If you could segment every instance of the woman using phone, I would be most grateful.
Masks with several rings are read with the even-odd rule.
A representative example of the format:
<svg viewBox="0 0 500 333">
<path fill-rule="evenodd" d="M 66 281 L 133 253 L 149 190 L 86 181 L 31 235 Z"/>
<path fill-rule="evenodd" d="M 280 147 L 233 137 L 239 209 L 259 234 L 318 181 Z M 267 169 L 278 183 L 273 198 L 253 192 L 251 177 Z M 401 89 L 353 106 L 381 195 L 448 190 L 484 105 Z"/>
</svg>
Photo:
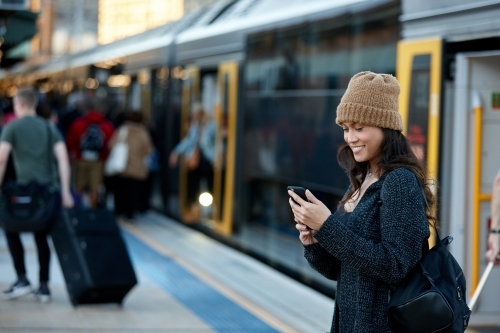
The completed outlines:
<svg viewBox="0 0 500 333">
<path fill-rule="evenodd" d="M 388 294 L 391 287 L 398 285 L 419 261 L 422 255 L 422 249 L 429 236 L 429 223 L 435 225 L 438 220 L 432 215 L 435 199 L 427 180 L 425 168 L 415 156 L 405 136 L 401 133 L 403 125 L 398 109 L 399 83 L 392 75 L 361 72 L 352 77 L 337 109 L 336 123 L 342 127 L 346 144 L 339 148 L 337 157 L 339 163 L 349 176 L 350 185 L 334 214 L 307 189 L 308 202 L 289 190 L 289 202 L 297 223 L 296 227 L 300 233 L 299 238 L 305 248 L 305 256 L 311 266 L 327 278 L 337 281 L 336 303 L 331 332 L 354 333 L 371 332 L 375 333 L 390 332 L 387 321 Z"/>
</svg>

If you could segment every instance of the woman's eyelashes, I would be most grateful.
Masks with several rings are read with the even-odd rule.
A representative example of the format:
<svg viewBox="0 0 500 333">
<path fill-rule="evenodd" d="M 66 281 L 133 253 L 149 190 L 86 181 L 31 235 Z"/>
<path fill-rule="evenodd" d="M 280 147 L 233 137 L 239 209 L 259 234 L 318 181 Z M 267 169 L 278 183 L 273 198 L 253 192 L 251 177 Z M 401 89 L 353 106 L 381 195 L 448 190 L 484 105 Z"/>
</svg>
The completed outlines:
<svg viewBox="0 0 500 333">
<path fill-rule="evenodd" d="M 357 128 L 353 128 L 358 132 L 362 131 L 363 127 L 359 127 Z M 345 132 L 347 132 L 350 130 L 347 128 L 343 128 L 344 133 Z"/>
</svg>

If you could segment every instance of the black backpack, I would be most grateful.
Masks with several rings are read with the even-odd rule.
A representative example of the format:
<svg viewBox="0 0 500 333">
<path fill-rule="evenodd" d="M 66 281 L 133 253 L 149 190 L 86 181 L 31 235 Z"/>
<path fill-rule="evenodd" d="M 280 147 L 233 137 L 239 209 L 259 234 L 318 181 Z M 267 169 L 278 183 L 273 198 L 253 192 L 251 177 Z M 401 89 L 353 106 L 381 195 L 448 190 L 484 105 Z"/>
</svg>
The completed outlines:
<svg viewBox="0 0 500 333">
<path fill-rule="evenodd" d="M 101 152 L 104 147 L 104 134 L 101 128 L 100 124 L 89 123 L 86 130 L 81 137 L 80 142 L 81 155 L 83 160 L 92 161 L 98 160 Z"/>
<path fill-rule="evenodd" d="M 405 279 L 391 294 L 388 309 L 388 323 L 392 331 L 396 333 L 425 333 L 429 332 L 450 333 L 464 332 L 468 325 L 471 312 L 466 303 L 466 281 L 462 269 L 447 248 L 453 239 L 450 235 L 439 242 L 429 251 L 427 243 L 421 260 Z"/>
</svg>

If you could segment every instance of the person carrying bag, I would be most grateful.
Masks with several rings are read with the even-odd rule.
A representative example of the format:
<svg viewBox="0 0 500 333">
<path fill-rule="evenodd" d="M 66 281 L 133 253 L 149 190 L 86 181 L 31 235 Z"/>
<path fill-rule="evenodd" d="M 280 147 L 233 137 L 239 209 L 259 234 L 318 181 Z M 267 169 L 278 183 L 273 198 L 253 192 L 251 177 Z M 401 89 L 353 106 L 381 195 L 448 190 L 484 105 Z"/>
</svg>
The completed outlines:
<svg viewBox="0 0 500 333">
<path fill-rule="evenodd" d="M 122 126 L 119 130 L 117 139 L 116 143 L 112 146 L 110 154 L 107 159 L 105 165 L 104 169 L 105 175 L 109 176 L 113 176 L 120 173 L 124 171 L 127 165 L 128 160 L 129 156 L 129 148 L 127 144 L 128 127 Z"/>
<path fill-rule="evenodd" d="M 433 213 L 436 201 L 424 166 L 415 155 L 408 140 L 402 132 L 404 128 L 402 118 L 398 111 L 400 86 L 396 78 L 389 74 L 366 72 L 360 72 L 352 77 L 337 109 L 336 123 L 342 128 L 345 144 L 338 149 L 337 160 L 349 177 L 350 185 L 341 201 L 332 211 L 309 190 L 305 191 L 307 201 L 292 191 L 288 191 L 290 198 L 289 202 L 299 235 L 299 240 L 304 246 L 304 255 L 310 266 L 326 278 L 337 281 L 335 305 L 330 332 L 393 333 L 388 321 L 388 295 L 392 288 L 400 284 L 419 262 L 422 256 L 422 244 L 430 237 L 429 226 L 437 226 L 438 222 Z M 429 208 L 424 207 L 424 196 L 428 202 Z"/>
<path fill-rule="evenodd" d="M 0 198 L 0 222 L 5 230 L 11 232 L 37 232 L 46 230 L 50 230 L 60 211 L 61 201 L 61 197 L 60 192 L 56 184 L 48 183 L 43 184 L 36 180 L 33 180 L 26 184 L 11 182 L 4 185 L 1 191 Z M 50 152 L 51 144 L 53 140 L 49 125 L 47 122 L 46 127 L 47 136 L 46 151 Z M 47 153 L 47 163 L 50 174 L 53 174 L 53 159 L 52 154 Z"/>
<path fill-rule="evenodd" d="M 58 208 L 61 204 L 65 207 L 73 207 L 73 199 L 69 188 L 70 170 L 66 146 L 61 135 L 55 126 L 49 125 L 45 119 L 37 116 L 35 110 L 38 100 L 38 93 L 33 88 L 20 88 L 13 99 L 14 110 L 18 119 L 8 124 L 2 132 L 0 140 L 0 186 L 3 181 L 6 165 L 11 151 L 16 171 L 17 184 L 4 186 L 2 197 L 2 221 L 6 227 L 5 232 L 7 242 L 17 276 L 17 280 L 12 284 L 10 288 L 2 292 L 2 298 L 8 300 L 31 294 L 32 290 L 27 275 L 24 258 L 24 250 L 20 237 L 19 231 L 33 231 L 40 265 L 39 278 L 39 286 L 35 293 L 36 298 L 42 302 L 48 302 L 52 296 L 48 287 L 50 264 L 50 251 L 48 240 L 49 227 L 57 217 Z M 56 157 L 58 167 L 54 169 L 52 156 Z"/>
</svg>

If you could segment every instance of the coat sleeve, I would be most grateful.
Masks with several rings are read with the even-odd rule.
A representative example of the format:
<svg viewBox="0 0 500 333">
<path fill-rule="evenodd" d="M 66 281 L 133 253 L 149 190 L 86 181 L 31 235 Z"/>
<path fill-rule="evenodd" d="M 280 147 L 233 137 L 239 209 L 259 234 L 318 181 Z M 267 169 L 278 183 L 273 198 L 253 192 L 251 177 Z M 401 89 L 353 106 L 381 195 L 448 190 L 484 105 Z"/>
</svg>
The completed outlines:
<svg viewBox="0 0 500 333">
<path fill-rule="evenodd" d="M 310 266 L 325 277 L 331 280 L 337 280 L 338 271 L 340 266 L 340 261 L 329 253 L 320 245 L 316 243 L 304 247 L 304 255 Z"/>
<path fill-rule="evenodd" d="M 381 242 L 376 242 L 362 237 L 346 227 L 334 218 L 332 214 L 314 236 L 318 241 L 329 253 L 348 265 L 358 270 L 363 274 L 393 285 L 399 284 L 421 258 L 422 243 L 429 235 L 428 223 L 425 214 L 422 190 L 415 176 L 411 171 L 404 169 L 396 169 L 388 174 L 382 186 L 381 193 L 380 222 Z"/>
<path fill-rule="evenodd" d="M 189 128 L 187 133 L 185 137 L 174 147 L 174 151 L 178 154 L 191 154 L 192 150 L 195 148 L 196 144 L 198 128 L 198 126 L 192 124 Z"/>
</svg>

